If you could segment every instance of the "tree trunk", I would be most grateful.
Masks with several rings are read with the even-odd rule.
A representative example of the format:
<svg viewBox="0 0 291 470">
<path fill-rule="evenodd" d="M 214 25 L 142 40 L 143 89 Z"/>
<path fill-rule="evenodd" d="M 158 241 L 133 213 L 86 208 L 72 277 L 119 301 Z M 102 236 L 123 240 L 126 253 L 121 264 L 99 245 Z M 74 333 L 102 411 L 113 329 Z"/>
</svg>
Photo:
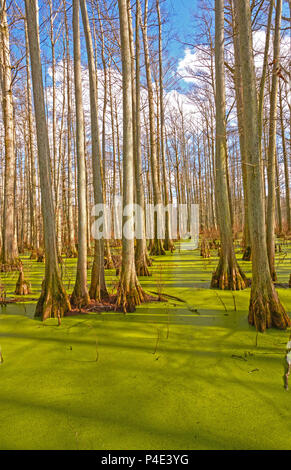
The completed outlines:
<svg viewBox="0 0 291 470">
<path fill-rule="evenodd" d="M 283 115 L 282 92 L 282 88 L 281 83 L 279 88 L 280 110 L 280 122 L 281 130 L 282 146 L 284 162 L 285 189 L 286 193 L 285 192 L 286 200 L 286 210 L 287 228 L 287 232 L 290 233 L 291 231 L 291 221 L 290 198 L 290 193 L 289 172 L 288 159 L 287 155 L 286 142 L 284 124 L 283 119 Z"/>
<path fill-rule="evenodd" d="M 215 288 L 237 290 L 244 289 L 247 285 L 247 279 L 239 267 L 235 255 L 232 236 L 232 228 L 228 193 L 227 174 L 227 153 L 225 115 L 225 90 L 224 67 L 224 0 L 215 0 L 215 50 L 216 104 L 216 152 L 215 156 L 216 170 L 216 193 L 218 212 L 218 219 L 221 241 L 220 259 L 217 268 L 212 277 L 211 286 Z"/>
<path fill-rule="evenodd" d="M 85 158 L 84 135 L 84 122 L 82 96 L 81 62 L 80 39 L 79 10 L 79 0 L 73 0 L 73 28 L 74 50 L 74 68 L 75 90 L 76 124 L 76 139 L 77 161 L 77 179 L 78 201 L 78 256 L 76 280 L 72 296 L 72 303 L 75 305 L 87 305 L 90 301 L 87 285 L 87 223 L 86 200 L 86 175 Z"/>
<path fill-rule="evenodd" d="M 153 96 L 153 87 L 151 75 L 151 71 L 149 51 L 147 32 L 147 24 L 148 2 L 149 1 L 145 0 L 144 24 L 142 26 L 144 49 L 145 62 L 147 82 L 148 91 L 149 113 L 150 135 L 151 164 L 154 204 L 157 208 L 162 204 L 161 191 L 159 185 L 157 151 L 157 147 L 155 125 L 154 99 Z M 154 218 L 154 242 L 151 251 L 151 255 L 165 255 L 165 251 L 163 245 L 162 240 L 158 238 L 157 228 L 158 220 L 158 215 L 155 211 Z"/>
<path fill-rule="evenodd" d="M 36 210 L 36 171 L 35 164 L 34 141 L 34 135 L 33 120 L 32 111 L 31 88 L 31 81 L 29 65 L 29 47 L 28 38 L 27 23 L 25 19 L 25 30 L 26 52 L 27 93 L 27 106 L 28 128 L 28 144 L 30 179 L 30 239 L 32 252 L 33 251 L 38 249 L 37 227 Z"/>
<path fill-rule="evenodd" d="M 270 100 L 269 133 L 268 158 L 268 182 L 267 217 L 267 247 L 270 270 L 273 281 L 277 281 L 277 277 L 275 269 L 275 213 L 276 191 L 275 187 L 276 175 L 276 138 L 277 116 L 277 106 L 278 84 L 279 79 L 278 72 L 280 69 L 279 61 L 280 47 L 280 30 L 282 7 L 282 0 L 277 0 L 276 11 L 273 53 L 273 59 L 272 82 Z"/>
<path fill-rule="evenodd" d="M 42 292 L 36 307 L 35 316 L 41 317 L 44 320 L 50 317 L 60 317 L 70 310 L 70 303 L 61 279 L 58 263 L 54 211 L 52 189 L 48 132 L 46 121 L 41 62 L 37 12 L 38 8 L 37 4 L 37 0 L 25 0 L 31 66 L 35 112 L 37 135 L 38 159 L 40 176 L 42 211 L 44 233 L 45 251 L 45 276 L 42 286 Z"/>
<path fill-rule="evenodd" d="M 75 242 L 75 233 L 73 220 L 72 191 L 72 142 L 71 140 L 72 136 L 72 124 L 71 101 L 71 92 L 70 61 L 69 38 L 69 34 L 66 10 L 66 0 L 64 0 L 64 19 L 65 29 L 66 51 L 66 67 L 67 89 L 67 150 L 68 172 L 68 191 L 67 199 L 68 207 L 67 214 L 68 236 L 67 256 L 71 257 L 75 257 L 77 253 Z"/>
<path fill-rule="evenodd" d="M 7 10 L 6 0 L 0 0 L 0 44 L 1 48 L 0 55 L 0 76 L 2 95 L 2 107 L 5 141 L 5 159 L 4 190 L 3 219 L 6 222 L 2 224 L 2 238 L 1 261 L 5 269 L 17 268 L 18 254 L 17 246 L 14 239 L 15 235 L 14 224 L 14 201 L 15 157 L 16 159 L 14 136 L 14 121 L 11 67 L 10 56 L 9 33 L 6 8 Z"/>
<path fill-rule="evenodd" d="M 133 113 L 135 124 L 133 131 L 135 131 L 134 146 L 135 179 L 136 183 L 136 199 L 137 203 L 142 210 L 137 213 L 138 218 L 137 223 L 143 236 L 136 240 L 135 259 L 136 272 L 138 276 L 151 276 L 148 267 L 150 264 L 150 260 L 148 255 L 145 234 L 145 225 L 144 212 L 145 208 L 144 193 L 144 187 L 142 175 L 141 142 L 141 128 L 140 105 L 140 39 L 139 35 L 140 33 L 141 10 L 139 0 L 137 0 L 136 7 L 136 32 L 135 43 L 136 47 L 135 56 L 135 83 L 134 80 L 134 65 L 133 42 L 133 36 L 131 42 L 131 67 L 133 91 Z M 129 21 L 130 28 L 129 32 L 132 37 L 131 17 Z"/>
<path fill-rule="evenodd" d="M 244 126 L 247 137 L 246 142 L 248 196 L 249 218 L 252 252 L 252 277 L 251 294 L 248 319 L 250 324 L 255 326 L 258 331 L 262 331 L 273 326 L 282 329 L 290 326 L 291 322 L 280 301 L 273 285 L 268 262 L 265 227 L 265 218 L 263 196 L 263 183 L 260 156 L 260 148 L 258 136 L 258 108 L 256 92 L 256 81 L 252 45 L 251 19 L 250 4 L 239 0 L 234 0 L 235 10 L 238 25 L 240 53 L 242 66 L 241 70 L 242 74 L 244 109 Z"/>
<path fill-rule="evenodd" d="M 242 259 L 245 261 L 251 261 L 251 248 L 248 216 L 247 179 L 246 147 L 245 141 L 246 135 L 244 130 L 243 115 L 243 96 L 242 92 L 241 69 L 240 53 L 239 49 L 238 34 L 237 26 L 233 9 L 233 1 L 232 6 L 233 34 L 235 66 L 234 75 L 234 81 L 236 100 L 237 113 L 239 136 L 240 149 L 242 168 L 243 189 L 244 199 L 244 234 L 243 238 L 244 246 L 244 250 Z"/>
<path fill-rule="evenodd" d="M 122 255 L 122 261 L 120 279 L 118 290 L 117 305 L 122 308 L 124 312 L 134 311 L 135 306 L 139 304 L 145 300 L 145 295 L 140 285 L 136 275 L 134 253 L 134 233 L 133 210 L 134 169 L 133 150 L 133 134 L 132 111 L 132 90 L 131 67 L 131 60 L 128 19 L 127 4 L 127 0 L 118 0 L 120 28 L 121 42 L 122 66 L 123 104 L 123 211 L 127 208 L 127 213 L 123 213 Z"/>
<path fill-rule="evenodd" d="M 87 51 L 89 74 L 90 96 L 91 128 L 92 150 L 93 187 L 94 189 L 94 200 L 95 204 L 103 204 L 103 197 L 101 173 L 101 155 L 100 140 L 98 120 L 98 93 L 92 39 L 86 3 L 86 0 L 81 0 L 81 9 L 85 35 Z M 92 269 L 90 291 L 89 289 L 90 298 L 99 301 L 105 300 L 108 296 L 105 280 L 104 267 L 104 239 L 102 238 L 99 240 L 95 239 L 94 256 Z"/>
<path fill-rule="evenodd" d="M 159 32 L 159 84 L 160 106 L 160 131 L 161 153 L 163 175 L 164 195 L 164 199 L 165 207 L 167 207 L 169 203 L 169 193 L 167 176 L 166 172 L 165 153 L 165 129 L 164 116 L 163 75 L 163 68 L 162 45 L 162 27 L 161 16 L 160 11 L 159 0 L 156 0 L 156 6 L 158 18 Z M 170 216 L 169 211 L 166 211 L 165 216 L 165 233 L 164 246 L 165 250 L 173 251 L 174 247 L 174 243 L 171 239 L 170 226 Z"/>
</svg>

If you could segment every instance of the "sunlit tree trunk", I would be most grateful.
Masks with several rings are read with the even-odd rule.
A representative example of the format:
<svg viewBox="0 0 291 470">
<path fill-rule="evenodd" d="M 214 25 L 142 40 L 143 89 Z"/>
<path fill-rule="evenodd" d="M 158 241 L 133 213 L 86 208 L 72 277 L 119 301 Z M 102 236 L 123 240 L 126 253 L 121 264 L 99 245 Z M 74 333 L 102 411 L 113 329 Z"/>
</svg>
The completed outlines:
<svg viewBox="0 0 291 470">
<path fill-rule="evenodd" d="M 98 93 L 92 39 L 88 15 L 87 9 L 86 0 L 81 0 L 80 2 L 85 35 L 88 59 L 90 94 L 91 129 L 92 149 L 93 189 L 94 187 L 94 200 L 95 204 L 103 204 L 103 197 L 101 173 L 101 155 L 100 140 L 98 120 Z M 102 237 L 100 240 L 95 240 L 94 255 L 90 289 L 90 298 L 95 300 L 100 301 L 108 297 L 105 281 L 104 266 L 104 241 Z"/>
<path fill-rule="evenodd" d="M 29 47 L 28 40 L 27 23 L 25 19 L 25 31 L 26 53 L 26 57 L 27 91 L 27 104 L 28 138 L 29 167 L 30 173 L 30 229 L 31 247 L 33 251 L 39 248 L 38 244 L 37 229 L 36 206 L 36 171 L 35 164 L 34 141 L 34 131 L 32 111 L 31 88 L 31 83 L 29 59 Z"/>
<path fill-rule="evenodd" d="M 39 32 L 37 14 L 38 7 L 37 0 L 25 0 L 26 12 L 28 31 L 30 57 L 32 76 L 34 102 L 37 136 L 38 158 L 40 177 L 42 210 L 45 248 L 45 277 L 43 282 L 41 295 L 36 307 L 35 315 L 45 320 L 49 317 L 60 317 L 70 310 L 70 303 L 62 282 L 58 265 L 54 211 L 50 162 L 50 157 L 48 133 L 45 111 L 44 95 L 42 77 L 42 70 L 40 54 Z"/>
<path fill-rule="evenodd" d="M 164 107 L 164 100 L 163 77 L 163 67 L 162 44 L 162 26 L 160 9 L 159 0 L 156 0 L 156 6 L 158 18 L 159 32 L 159 84 L 160 106 L 160 136 L 161 155 L 163 175 L 164 199 L 165 207 L 167 207 L 169 203 L 169 192 L 167 176 L 166 170 L 165 155 L 165 130 Z M 166 211 L 165 216 L 165 233 L 164 246 L 165 250 L 174 250 L 174 245 L 171 239 L 170 226 L 170 215 L 168 211 Z"/>
<path fill-rule="evenodd" d="M 280 125 L 281 129 L 282 147 L 284 162 L 284 171 L 285 183 L 286 209 L 287 231 L 288 233 L 291 232 L 291 221 L 290 198 L 290 186 L 289 169 L 287 151 L 286 143 L 285 132 L 283 117 L 283 113 L 282 92 L 282 84 L 279 88 L 280 112 Z"/>
<path fill-rule="evenodd" d="M 77 173 L 78 207 L 78 253 L 77 272 L 75 286 L 72 295 L 72 303 L 76 305 L 85 305 L 89 303 L 89 295 L 87 285 L 87 222 L 86 199 L 86 173 L 85 158 L 84 135 L 84 118 L 83 113 L 82 90 L 81 63 L 80 36 L 79 13 L 79 0 L 73 0 L 73 28 L 74 50 L 74 69 L 75 91 L 76 127 Z"/>
<path fill-rule="evenodd" d="M 138 0 L 136 4 L 136 27 L 135 44 L 136 48 L 135 53 L 135 62 L 134 59 L 134 55 L 133 36 L 131 22 L 131 18 L 129 15 L 129 33 L 131 45 L 131 71 L 132 77 L 133 107 L 134 127 L 133 125 L 134 160 L 136 188 L 136 202 L 142 210 L 138 212 L 137 216 L 138 218 L 137 223 L 143 236 L 136 240 L 135 259 L 136 272 L 138 276 L 148 276 L 150 275 L 148 267 L 150 263 L 148 255 L 145 234 L 145 225 L 144 212 L 145 208 L 144 193 L 144 187 L 142 175 L 141 142 L 140 90 L 140 26 L 141 16 L 140 2 Z"/>
<path fill-rule="evenodd" d="M 103 194 L 103 199 L 105 204 L 107 200 L 106 191 L 106 182 L 105 175 L 107 170 L 106 165 L 106 118 L 107 102 L 108 88 L 107 67 L 105 55 L 105 51 L 104 34 L 102 22 L 100 12 L 99 5 L 97 2 L 97 9 L 100 28 L 101 46 L 101 55 L 103 70 L 103 92 L 104 94 L 103 99 L 102 122 L 102 172 Z M 114 266 L 112 258 L 110 245 L 110 241 L 107 237 L 104 242 L 105 257 L 107 269 L 112 269 Z"/>
<path fill-rule="evenodd" d="M 233 10 L 233 1 L 231 2 L 232 8 L 233 32 L 235 66 L 234 75 L 234 81 L 237 113 L 239 137 L 241 161 L 242 167 L 243 190 L 244 196 L 244 250 L 242 259 L 245 261 L 251 261 L 251 248 L 249 228 L 248 213 L 247 184 L 247 174 L 246 151 L 245 143 L 246 135 L 244 130 L 243 117 L 243 96 L 242 91 L 241 70 L 241 66 L 239 46 L 237 25 L 235 22 L 235 16 Z"/>
<path fill-rule="evenodd" d="M 2 237 L 1 262 L 4 266 L 4 269 L 10 269 L 17 266 L 18 250 L 15 242 L 14 215 L 14 198 L 15 162 L 16 155 L 15 151 L 14 132 L 14 117 L 13 106 L 12 83 L 12 78 L 10 58 L 10 49 L 9 32 L 7 18 L 7 7 L 6 0 L 0 0 L 0 69 L 0 76 L 2 96 L 2 111 L 5 139 L 5 161 L 4 184 L 4 203 L 3 212 Z"/>
<path fill-rule="evenodd" d="M 260 159 L 260 148 L 258 134 L 258 108 L 256 92 L 256 80 L 252 46 L 251 15 L 249 2 L 242 2 L 238 0 L 234 0 L 235 11 L 238 26 L 243 90 L 244 112 L 244 128 L 247 136 L 246 143 L 248 196 L 249 218 L 252 252 L 252 274 L 251 295 L 249 309 L 249 323 L 255 326 L 257 330 L 262 331 L 273 326 L 278 328 L 284 329 L 291 324 L 290 320 L 279 299 L 273 284 L 269 267 L 266 242 L 265 219 L 263 196 L 263 186 L 262 171 Z"/>
<path fill-rule="evenodd" d="M 225 112 L 225 90 L 224 67 L 224 0 L 215 0 L 215 60 L 216 94 L 216 152 L 215 156 L 216 170 L 216 193 L 218 216 L 218 222 L 221 239 L 221 244 L 220 257 L 217 269 L 213 274 L 211 283 L 211 287 L 223 289 L 239 290 L 247 287 L 247 281 L 245 276 L 239 267 L 235 255 L 232 236 L 232 228 L 230 210 L 230 204 L 228 195 L 227 174 L 227 150 L 226 135 Z"/>
<path fill-rule="evenodd" d="M 68 237 L 68 243 L 66 249 L 67 256 L 71 257 L 75 257 L 77 253 L 75 242 L 75 233 L 73 220 L 72 191 L 72 122 L 71 97 L 70 55 L 69 44 L 69 33 L 66 9 L 67 7 L 66 0 L 62 0 L 64 1 L 64 18 L 65 32 L 66 54 L 66 68 L 67 90 L 66 88 L 67 96 L 67 169 L 68 180 L 67 199 L 68 208 L 67 213 Z"/>
<path fill-rule="evenodd" d="M 145 0 L 144 21 L 142 27 L 144 50 L 146 74 L 147 79 L 148 95 L 149 113 L 150 135 L 151 166 L 154 201 L 154 205 L 157 207 L 162 204 L 161 191 L 159 186 L 158 167 L 157 148 L 155 124 L 154 96 L 153 91 L 153 86 L 151 74 L 151 70 L 149 50 L 147 30 L 148 2 L 149 1 Z M 158 215 L 155 211 L 154 224 L 154 242 L 151 250 L 151 254 L 156 255 L 164 255 L 165 253 L 162 240 L 158 238 L 157 228 L 158 220 Z"/>
<path fill-rule="evenodd" d="M 267 72 L 268 62 L 268 56 L 270 39 L 272 22 L 272 16 L 274 4 L 274 0 L 269 0 L 269 7 L 267 24 L 266 33 L 265 45 L 264 54 L 263 67 L 262 74 L 260 82 L 258 102 L 258 134 L 259 138 L 260 154 L 262 158 L 262 141 L 263 119 L 263 111 L 264 101 L 265 85 Z"/>
<path fill-rule="evenodd" d="M 123 212 L 123 225 L 122 248 L 122 261 L 119 288 L 118 289 L 117 306 L 120 306 L 124 312 L 134 311 L 136 305 L 144 301 L 145 297 L 136 275 L 134 251 L 134 231 L 133 210 L 134 178 L 133 137 L 132 108 L 132 89 L 131 66 L 131 60 L 128 19 L 127 4 L 127 0 L 118 0 L 121 43 L 122 65 L 123 105 Z"/>
<path fill-rule="evenodd" d="M 268 188 L 267 211 L 267 247 L 270 270 L 273 281 L 277 279 L 275 268 L 275 211 L 276 191 L 275 187 L 276 175 L 276 138 L 277 116 L 277 106 L 278 84 L 279 79 L 278 74 L 280 67 L 279 63 L 280 45 L 280 30 L 282 6 L 282 0 L 277 0 L 276 8 L 275 29 L 274 35 L 272 79 L 270 102 L 269 131 L 268 158 Z"/>
</svg>

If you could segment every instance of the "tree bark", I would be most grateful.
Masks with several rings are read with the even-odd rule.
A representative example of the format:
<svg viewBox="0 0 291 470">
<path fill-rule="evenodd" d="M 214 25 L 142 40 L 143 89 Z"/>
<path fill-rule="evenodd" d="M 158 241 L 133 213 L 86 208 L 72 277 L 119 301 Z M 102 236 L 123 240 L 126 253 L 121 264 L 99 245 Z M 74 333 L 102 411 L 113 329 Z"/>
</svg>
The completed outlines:
<svg viewBox="0 0 291 470">
<path fill-rule="evenodd" d="M 236 100 L 237 113 L 239 136 L 240 149 L 242 168 L 243 189 L 244 199 L 244 235 L 243 239 L 244 245 L 244 250 L 242 259 L 245 261 L 251 261 L 251 246 L 249 229 L 248 212 L 247 185 L 247 173 L 246 150 L 246 145 L 245 141 L 246 137 L 243 120 L 243 97 L 242 88 L 241 69 L 241 65 L 238 36 L 238 30 L 233 9 L 233 0 L 231 4 L 232 6 L 233 33 L 234 51 L 235 64 L 234 77 L 234 81 Z"/>
<path fill-rule="evenodd" d="M 75 91 L 76 125 L 76 139 L 77 161 L 77 179 L 78 201 L 78 255 L 76 280 L 72 296 L 72 303 L 75 305 L 87 305 L 90 301 L 87 285 L 87 222 L 86 199 L 86 175 L 84 137 L 84 118 L 83 113 L 82 90 L 81 65 L 80 35 L 79 14 L 79 0 L 73 0 L 73 28 L 74 50 L 74 69 Z"/>
<path fill-rule="evenodd" d="M 44 320 L 50 317 L 61 317 L 71 309 L 69 300 L 64 288 L 61 278 L 58 263 L 54 211 L 52 189 L 48 132 L 46 120 L 40 53 L 39 35 L 37 13 L 38 8 L 37 4 L 37 0 L 25 0 L 31 66 L 37 136 L 38 160 L 40 176 L 42 213 L 44 233 L 45 253 L 45 276 L 42 286 L 42 291 L 36 307 L 35 316 L 40 317 Z"/>
<path fill-rule="evenodd" d="M 149 1 L 145 0 L 144 22 L 141 26 L 143 35 L 144 51 L 146 72 L 148 92 L 149 113 L 150 135 L 150 144 L 151 164 L 152 178 L 154 201 L 154 205 L 157 207 L 162 204 L 161 191 L 159 185 L 157 150 L 155 123 L 155 119 L 153 91 L 153 87 L 151 75 L 151 71 L 149 49 L 148 43 L 147 28 L 148 2 Z M 158 215 L 155 211 L 154 218 L 154 240 L 151 252 L 152 255 L 165 255 L 162 239 L 158 239 L 157 227 L 158 221 Z"/>
<path fill-rule="evenodd" d="M 18 260 L 18 252 L 14 237 L 15 237 L 14 212 L 14 200 L 15 194 L 14 190 L 15 168 L 16 155 L 15 151 L 14 130 L 14 117 L 12 87 L 12 79 L 10 57 L 9 32 L 7 18 L 7 9 L 6 0 L 0 0 L 0 44 L 1 48 L 0 55 L 0 76 L 2 96 L 2 106 L 5 141 L 5 160 L 4 183 L 4 194 L 3 215 L 2 234 L 1 262 L 5 269 L 17 268 Z"/>
<path fill-rule="evenodd" d="M 291 221 L 290 198 L 290 191 L 289 172 L 288 159 L 286 145 L 285 131 L 284 126 L 283 115 L 282 92 L 280 84 L 279 90 L 280 110 L 280 124 L 281 130 L 282 146 L 284 162 L 284 169 L 285 185 L 286 209 L 287 231 L 289 234 L 291 231 Z"/>
<path fill-rule="evenodd" d="M 269 132 L 268 159 L 268 188 L 267 211 L 267 247 L 270 270 L 273 281 L 277 281 L 277 277 L 275 269 L 275 213 L 276 191 L 275 187 L 276 175 L 276 138 L 277 116 L 277 106 L 278 84 L 279 80 L 278 73 L 280 69 L 279 61 L 280 49 L 280 29 L 282 9 L 282 0 L 277 0 L 276 11 L 273 53 L 273 61 L 272 80 L 270 100 Z"/>
<path fill-rule="evenodd" d="M 98 93 L 92 39 L 88 15 L 86 3 L 86 0 L 80 0 L 85 36 L 88 60 L 89 75 L 90 95 L 91 128 L 92 148 L 93 190 L 94 188 L 94 200 L 95 204 L 103 204 L 103 197 L 101 171 L 101 155 L 100 140 L 98 120 Z M 99 240 L 95 240 L 94 255 L 89 294 L 91 299 L 101 301 L 108 298 L 108 294 L 105 281 L 104 266 L 104 239 L 102 238 Z"/>
<path fill-rule="evenodd" d="M 68 23 L 67 19 L 66 6 L 66 0 L 62 0 L 64 1 L 64 18 L 65 30 L 66 52 L 66 64 L 67 94 L 67 151 L 68 173 L 68 178 L 67 201 L 68 207 L 67 214 L 68 236 L 67 256 L 72 257 L 77 256 L 77 252 L 75 242 L 75 233 L 73 220 L 72 191 L 72 122 L 71 99 L 71 88 L 70 65 L 69 35 Z"/>
<path fill-rule="evenodd" d="M 135 83 L 134 80 L 134 64 L 133 43 L 132 26 L 129 32 L 132 37 L 131 44 L 131 67 L 133 90 L 133 113 L 135 124 L 133 131 L 133 133 L 135 129 L 134 150 L 135 175 L 136 187 L 136 199 L 137 203 L 142 210 L 137 213 L 138 218 L 137 223 L 143 236 L 136 240 L 135 259 L 136 272 L 138 276 L 149 276 L 150 274 L 148 267 L 151 263 L 148 255 L 145 234 L 145 224 L 144 213 L 145 209 L 144 192 L 144 187 L 142 175 L 141 142 L 141 127 L 140 104 L 140 33 L 141 9 L 139 0 L 137 0 L 136 7 L 136 28 L 135 43 L 136 47 L 135 56 Z"/>
<path fill-rule="evenodd" d="M 118 0 L 120 28 L 121 42 L 122 67 L 123 103 L 123 223 L 122 246 L 122 261 L 120 279 L 118 290 L 117 302 L 117 306 L 122 308 L 123 312 L 130 312 L 135 310 L 135 306 L 139 304 L 145 300 L 145 295 L 140 285 L 136 275 L 134 253 L 134 234 L 133 211 L 134 167 L 133 150 L 133 133 L 132 110 L 132 90 L 131 67 L 131 60 L 130 47 L 127 5 L 127 0 Z M 128 209 L 125 214 L 124 209 Z"/>
<path fill-rule="evenodd" d="M 273 326 L 278 328 L 284 329 L 291 324 L 290 320 L 278 297 L 272 281 L 268 262 L 265 227 L 265 218 L 263 196 L 263 185 L 258 127 L 258 106 L 256 92 L 256 80 L 252 47 L 251 15 L 249 2 L 242 2 L 238 0 L 234 0 L 239 36 L 239 43 L 242 66 L 241 70 L 242 74 L 244 109 L 244 126 L 247 137 L 246 142 L 248 196 L 249 218 L 252 252 L 252 280 L 248 319 L 250 324 L 255 326 L 258 331 L 262 331 Z"/>
<path fill-rule="evenodd" d="M 156 0 L 156 6 L 158 18 L 159 32 L 159 75 L 160 115 L 160 136 L 161 155 L 163 175 L 164 195 L 164 199 L 165 207 L 167 207 L 169 203 L 169 192 L 167 176 L 166 172 L 165 153 L 165 130 L 164 107 L 164 101 L 163 78 L 163 68 L 162 45 L 162 26 L 160 9 L 159 0 Z M 170 216 L 169 211 L 166 211 L 165 216 L 165 233 L 164 246 L 165 250 L 174 251 L 174 244 L 171 238 L 170 227 Z"/>
<path fill-rule="evenodd" d="M 239 267 L 235 255 L 232 236 L 232 227 L 230 209 L 230 204 L 228 195 L 227 172 L 227 150 L 226 135 L 225 112 L 225 89 L 224 66 L 224 0 L 215 0 L 215 52 L 216 108 L 216 151 L 215 155 L 216 171 L 216 193 L 218 213 L 218 223 L 220 232 L 221 242 L 220 259 L 217 268 L 212 277 L 211 286 L 215 288 L 237 290 L 244 289 L 247 285 L 247 279 Z"/>
</svg>

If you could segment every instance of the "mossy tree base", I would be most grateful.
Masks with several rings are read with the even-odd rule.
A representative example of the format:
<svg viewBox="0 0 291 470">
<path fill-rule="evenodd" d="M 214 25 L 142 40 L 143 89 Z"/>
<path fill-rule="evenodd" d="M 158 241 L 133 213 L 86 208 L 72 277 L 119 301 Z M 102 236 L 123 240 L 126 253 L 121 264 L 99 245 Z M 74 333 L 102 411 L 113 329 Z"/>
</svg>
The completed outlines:
<svg viewBox="0 0 291 470">
<path fill-rule="evenodd" d="M 175 246 L 173 241 L 170 239 L 165 239 L 163 244 L 166 251 L 170 251 L 171 253 L 175 250 Z"/>
<path fill-rule="evenodd" d="M 133 269 L 126 271 L 122 268 L 121 277 L 117 291 L 116 308 L 121 309 L 124 313 L 131 312 L 135 312 L 136 306 L 146 301 L 149 296 L 144 292 L 137 278 L 135 270 L 133 265 Z"/>
<path fill-rule="evenodd" d="M 105 282 L 104 271 L 102 274 L 100 271 L 99 267 L 98 262 L 94 259 L 92 268 L 91 281 L 89 292 L 89 296 L 91 300 L 94 300 L 98 302 L 107 301 L 109 297 Z"/>
<path fill-rule="evenodd" d="M 41 295 L 37 303 L 35 313 L 35 317 L 39 317 L 44 321 L 48 318 L 60 318 L 64 316 L 64 314 L 71 310 L 71 307 L 69 299 L 64 289 L 60 278 L 58 274 L 52 274 L 43 280 L 42 286 L 42 290 Z"/>
<path fill-rule="evenodd" d="M 252 289 L 249 308 L 248 323 L 255 327 L 257 331 L 264 332 L 268 328 L 274 327 L 280 329 L 285 329 L 291 325 L 290 319 L 279 299 L 274 287 L 271 286 L 270 292 L 257 291 Z"/>
<path fill-rule="evenodd" d="M 151 274 L 149 271 L 148 266 L 145 259 L 143 260 L 139 259 L 141 260 L 136 261 L 136 272 L 137 276 L 143 276 L 148 277 L 146 276 L 151 276 Z"/>
<path fill-rule="evenodd" d="M 231 263 L 221 257 L 217 268 L 215 272 L 213 273 L 211 283 L 211 288 L 214 288 L 224 290 L 242 290 L 249 286 L 249 281 L 244 274 L 240 268 L 235 260 Z"/>
<path fill-rule="evenodd" d="M 124 313 L 130 313 L 135 311 L 137 306 L 144 302 L 145 302 L 146 295 L 139 284 L 135 284 L 129 288 L 129 290 L 125 289 L 119 285 L 117 298 L 116 303 L 117 308 L 121 308 Z"/>
<path fill-rule="evenodd" d="M 91 283 L 91 285 L 89 291 L 89 296 L 91 300 L 94 300 L 101 303 L 105 301 L 108 301 L 109 297 L 109 296 L 108 292 L 106 288 L 101 288 L 101 286 L 94 285 L 93 287 Z"/>
<path fill-rule="evenodd" d="M 163 241 L 159 239 L 155 239 L 153 242 L 153 243 L 150 250 L 150 254 L 153 256 L 159 256 L 166 255 L 166 252 L 163 245 Z"/>
<path fill-rule="evenodd" d="M 89 293 L 87 289 L 85 291 L 81 288 L 80 284 L 77 280 L 72 294 L 70 300 L 71 304 L 76 307 L 79 308 L 86 306 L 90 303 L 90 298 Z"/>
<path fill-rule="evenodd" d="M 152 264 L 150 258 L 148 257 L 147 252 L 142 252 L 144 253 L 138 254 L 136 251 L 135 262 L 135 267 L 137 276 L 151 276 L 151 274 L 149 271 L 148 267 Z"/>
<path fill-rule="evenodd" d="M 27 295 L 31 293 L 30 287 L 30 283 L 26 280 L 24 278 L 23 270 L 21 269 L 18 280 L 16 285 L 15 294 L 18 295 Z"/>
</svg>

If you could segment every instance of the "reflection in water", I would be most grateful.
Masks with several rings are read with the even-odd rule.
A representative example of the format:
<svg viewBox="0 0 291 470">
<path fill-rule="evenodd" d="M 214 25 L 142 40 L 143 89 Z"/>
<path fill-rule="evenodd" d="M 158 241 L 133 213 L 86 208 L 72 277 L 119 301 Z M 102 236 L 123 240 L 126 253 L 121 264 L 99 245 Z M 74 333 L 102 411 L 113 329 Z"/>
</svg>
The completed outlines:
<svg viewBox="0 0 291 470">
<path fill-rule="evenodd" d="M 17 315 L 22 315 L 26 316 L 30 318 L 33 318 L 35 310 L 35 305 L 37 304 L 33 303 L 18 302 L 16 303 L 12 303 L 5 305 L 7 306 L 1 305 L 0 308 L 0 314 Z"/>
</svg>

